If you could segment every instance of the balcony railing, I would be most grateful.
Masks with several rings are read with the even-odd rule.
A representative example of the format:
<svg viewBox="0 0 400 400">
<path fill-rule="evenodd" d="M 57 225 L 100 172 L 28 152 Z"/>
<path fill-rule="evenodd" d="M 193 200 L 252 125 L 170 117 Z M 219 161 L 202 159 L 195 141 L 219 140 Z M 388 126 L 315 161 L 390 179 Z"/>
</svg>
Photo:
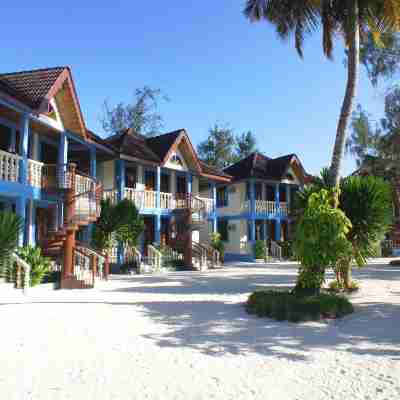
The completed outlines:
<svg viewBox="0 0 400 400">
<path fill-rule="evenodd" d="M 195 208 L 201 203 L 201 208 L 205 208 L 204 212 L 209 213 L 213 211 L 213 199 L 194 196 L 189 197 L 185 194 L 160 192 L 160 208 L 166 210 L 172 210 L 187 207 L 189 200 L 190 202 L 191 208 Z M 124 198 L 133 201 L 135 205 L 138 209 L 153 209 L 157 208 L 157 192 L 155 191 L 146 190 L 142 191 L 131 188 L 125 188 L 124 194 Z M 118 200 L 118 194 L 117 190 L 103 190 L 103 199 L 109 199 L 114 205 Z"/>
<path fill-rule="evenodd" d="M 13 182 L 18 182 L 19 178 L 19 162 L 21 159 L 21 157 L 15 154 L 10 153 L 0 150 L 0 180 L 4 181 Z"/>
<path fill-rule="evenodd" d="M 259 215 L 262 214 L 270 214 L 274 215 L 279 214 L 284 216 L 288 215 L 288 204 L 285 202 L 280 202 L 278 207 L 275 201 L 261 200 L 255 200 L 255 213 Z M 241 210 L 244 212 L 251 212 L 250 204 L 250 200 L 246 200 L 242 205 Z"/>
</svg>

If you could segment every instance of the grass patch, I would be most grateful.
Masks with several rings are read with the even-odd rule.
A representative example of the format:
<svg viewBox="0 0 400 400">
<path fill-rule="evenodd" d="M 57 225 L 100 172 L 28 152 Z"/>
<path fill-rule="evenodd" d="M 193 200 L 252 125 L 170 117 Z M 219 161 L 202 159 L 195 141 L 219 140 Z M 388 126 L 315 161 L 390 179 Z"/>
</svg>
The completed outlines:
<svg viewBox="0 0 400 400">
<path fill-rule="evenodd" d="M 299 322 L 313 320 L 319 320 L 323 318 L 339 318 L 351 313 L 355 310 L 349 300 L 342 296 L 331 294 L 321 294 L 314 296 L 297 296 L 289 292 L 271 291 L 259 291 L 255 292 L 250 295 L 246 304 L 246 309 L 248 313 L 256 315 L 260 317 L 267 317 L 282 321 L 287 320 L 293 322 Z"/>
</svg>

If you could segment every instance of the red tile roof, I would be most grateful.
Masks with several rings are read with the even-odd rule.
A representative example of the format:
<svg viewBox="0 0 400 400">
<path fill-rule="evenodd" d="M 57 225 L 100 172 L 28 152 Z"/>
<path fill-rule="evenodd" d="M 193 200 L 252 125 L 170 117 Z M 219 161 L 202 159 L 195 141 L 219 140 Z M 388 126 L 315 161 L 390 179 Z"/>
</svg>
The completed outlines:
<svg viewBox="0 0 400 400">
<path fill-rule="evenodd" d="M 42 69 L 0 74 L 0 83 L 2 88 L 10 95 L 14 96 L 22 102 L 35 109 L 39 107 L 46 96 L 60 75 L 67 67 L 55 67 L 53 68 L 48 68 Z"/>
</svg>

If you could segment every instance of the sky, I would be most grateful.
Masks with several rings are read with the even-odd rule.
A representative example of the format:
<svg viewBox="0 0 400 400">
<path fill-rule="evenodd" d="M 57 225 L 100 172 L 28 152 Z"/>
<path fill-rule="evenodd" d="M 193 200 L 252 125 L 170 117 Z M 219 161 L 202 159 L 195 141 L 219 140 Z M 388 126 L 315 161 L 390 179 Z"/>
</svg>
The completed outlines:
<svg viewBox="0 0 400 400">
<path fill-rule="evenodd" d="M 307 39 L 304 59 L 300 59 L 294 49 L 293 42 L 284 42 L 278 38 L 272 27 L 265 23 L 251 24 L 242 14 L 244 0 L 163 1 L 75 1 L 62 2 L 45 0 L 37 2 L 23 0 L 18 2 L 4 2 L 1 6 L 3 16 L 2 21 L 0 72 L 6 72 L 63 65 L 71 67 L 81 106 L 88 128 L 102 135 L 101 119 L 103 102 L 106 98 L 111 104 L 131 101 L 135 88 L 147 85 L 159 89 L 171 99 L 160 106 L 165 132 L 185 127 L 195 145 L 206 138 L 210 127 L 216 122 L 229 125 L 238 134 L 250 129 L 257 137 L 259 150 L 271 157 L 292 153 L 297 153 L 308 172 L 317 174 L 323 166 L 329 166 L 334 141 L 338 116 L 346 84 L 346 72 L 343 49 L 339 38 L 333 62 L 323 57 L 318 33 Z M 383 108 L 383 92 L 372 88 L 363 69 L 357 99 L 377 120 L 380 116 Z M 355 168 L 354 160 L 347 156 L 342 174 L 350 174 Z"/>
</svg>

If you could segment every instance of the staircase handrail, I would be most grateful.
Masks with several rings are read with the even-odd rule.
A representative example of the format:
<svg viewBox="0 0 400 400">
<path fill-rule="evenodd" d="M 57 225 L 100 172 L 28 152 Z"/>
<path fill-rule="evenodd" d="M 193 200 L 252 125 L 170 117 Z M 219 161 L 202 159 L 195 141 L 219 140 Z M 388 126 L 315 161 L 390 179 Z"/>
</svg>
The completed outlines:
<svg viewBox="0 0 400 400">
<path fill-rule="evenodd" d="M 271 256 L 279 259 L 280 261 L 282 258 L 282 249 L 280 245 L 274 241 L 271 241 Z"/>
<path fill-rule="evenodd" d="M 27 294 L 27 292 L 30 286 L 30 278 L 31 266 L 26 261 L 21 258 L 15 253 L 11 253 L 11 259 L 20 267 L 24 270 L 23 291 L 24 294 Z"/>
<path fill-rule="evenodd" d="M 159 250 L 154 246 L 150 244 L 148 246 L 148 253 L 150 260 L 152 264 L 155 268 L 156 270 L 160 270 L 163 264 L 163 257 L 161 251 Z"/>
</svg>

